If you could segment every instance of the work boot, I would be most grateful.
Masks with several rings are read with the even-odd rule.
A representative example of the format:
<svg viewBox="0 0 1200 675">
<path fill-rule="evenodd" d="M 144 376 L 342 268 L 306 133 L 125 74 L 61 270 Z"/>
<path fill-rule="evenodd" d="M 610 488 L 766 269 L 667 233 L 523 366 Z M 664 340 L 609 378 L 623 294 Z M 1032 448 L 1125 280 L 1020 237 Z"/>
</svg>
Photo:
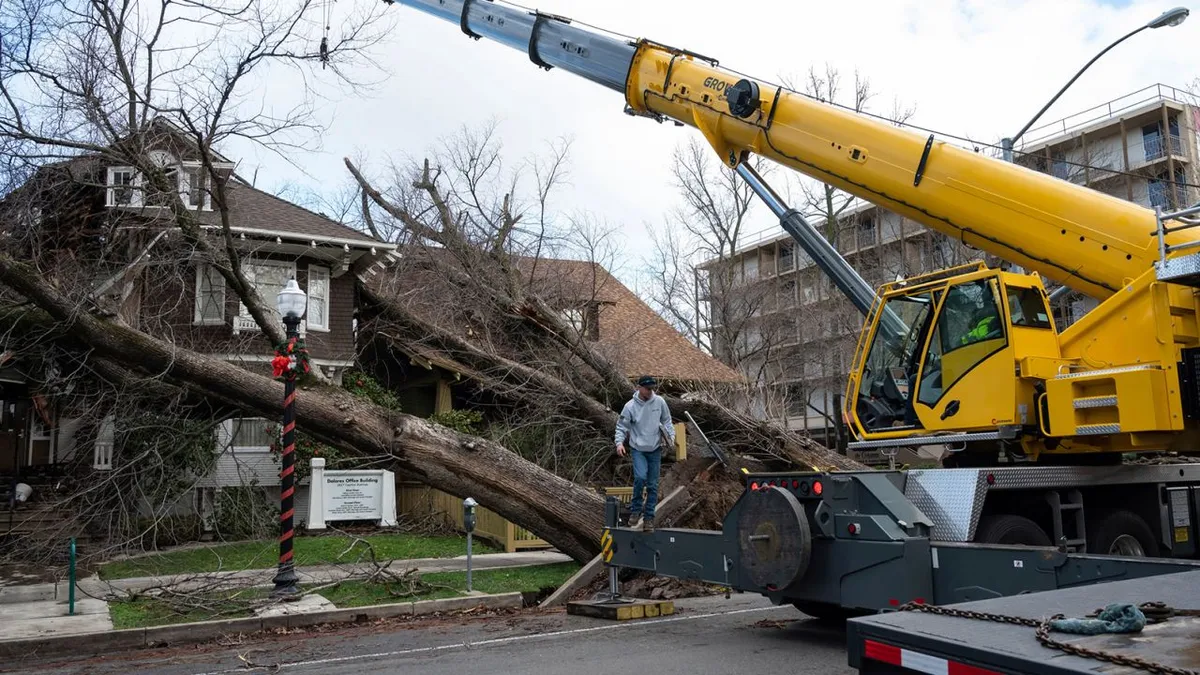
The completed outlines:
<svg viewBox="0 0 1200 675">
<path fill-rule="evenodd" d="M 643 532 L 654 532 L 654 517 L 647 517 L 643 519 Z"/>
</svg>

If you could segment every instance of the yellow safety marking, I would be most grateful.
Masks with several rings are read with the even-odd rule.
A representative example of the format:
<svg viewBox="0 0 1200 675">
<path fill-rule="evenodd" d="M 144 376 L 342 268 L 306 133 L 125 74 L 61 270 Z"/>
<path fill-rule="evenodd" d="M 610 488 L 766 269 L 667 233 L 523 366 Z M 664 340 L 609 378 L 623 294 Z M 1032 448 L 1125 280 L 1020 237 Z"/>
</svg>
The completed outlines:
<svg viewBox="0 0 1200 675">
<path fill-rule="evenodd" d="M 611 550 L 606 549 L 605 553 L 604 554 L 604 560 L 606 563 L 611 561 L 614 552 Z"/>
<path fill-rule="evenodd" d="M 612 538 L 610 530 L 606 529 L 602 535 L 601 542 L 602 546 L 608 546 L 611 542 Z"/>
</svg>

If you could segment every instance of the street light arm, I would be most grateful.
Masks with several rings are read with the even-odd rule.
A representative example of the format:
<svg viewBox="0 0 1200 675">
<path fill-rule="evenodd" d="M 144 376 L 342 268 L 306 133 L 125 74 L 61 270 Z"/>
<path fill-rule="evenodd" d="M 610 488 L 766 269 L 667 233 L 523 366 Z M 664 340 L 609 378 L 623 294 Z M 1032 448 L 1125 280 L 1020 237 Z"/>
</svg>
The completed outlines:
<svg viewBox="0 0 1200 675">
<path fill-rule="evenodd" d="M 1146 24 L 1134 30 L 1112 43 L 1086 63 L 1046 104 L 1019 132 L 1009 139 L 1011 143 L 1015 143 L 1058 99 L 1090 66 L 1102 56 L 1122 42 L 1145 29 L 1150 28 L 1151 24 Z"/>
</svg>

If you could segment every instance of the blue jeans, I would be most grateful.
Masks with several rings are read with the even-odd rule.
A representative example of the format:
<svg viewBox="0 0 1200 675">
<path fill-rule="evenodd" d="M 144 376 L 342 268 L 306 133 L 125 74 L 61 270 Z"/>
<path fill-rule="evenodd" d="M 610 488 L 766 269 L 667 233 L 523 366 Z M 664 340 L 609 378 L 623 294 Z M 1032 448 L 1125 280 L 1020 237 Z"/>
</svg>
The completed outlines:
<svg viewBox="0 0 1200 675">
<path fill-rule="evenodd" d="M 630 523 L 634 522 L 640 512 L 647 518 L 654 518 L 657 501 L 662 452 L 660 447 L 653 451 L 647 452 L 632 450 L 631 455 L 634 476 L 633 495 L 630 507 L 631 514 Z M 645 492 L 645 505 L 643 514 L 643 489 Z"/>
</svg>

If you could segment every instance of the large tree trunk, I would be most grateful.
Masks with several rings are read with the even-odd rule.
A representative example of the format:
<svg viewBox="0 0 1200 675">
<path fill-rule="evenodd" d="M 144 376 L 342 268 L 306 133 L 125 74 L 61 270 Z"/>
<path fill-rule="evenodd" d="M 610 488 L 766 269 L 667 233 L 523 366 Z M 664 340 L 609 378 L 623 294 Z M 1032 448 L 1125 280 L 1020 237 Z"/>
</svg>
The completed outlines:
<svg viewBox="0 0 1200 675">
<path fill-rule="evenodd" d="M 302 388 L 296 399 L 297 426 L 321 441 L 354 453 L 392 455 L 401 470 L 438 489 L 463 498 L 470 496 L 507 519 L 522 525 L 577 560 L 586 561 L 598 552 L 604 502 L 598 495 L 541 468 L 494 443 L 455 432 L 420 419 L 374 406 L 338 389 L 320 386 Z M 270 418 L 282 414 L 282 388 L 278 382 L 222 361 L 180 348 L 124 326 L 83 313 L 27 265 L 0 254 L 0 282 L 25 296 L 59 323 L 59 327 L 115 365 L 153 375 Z"/>
</svg>

